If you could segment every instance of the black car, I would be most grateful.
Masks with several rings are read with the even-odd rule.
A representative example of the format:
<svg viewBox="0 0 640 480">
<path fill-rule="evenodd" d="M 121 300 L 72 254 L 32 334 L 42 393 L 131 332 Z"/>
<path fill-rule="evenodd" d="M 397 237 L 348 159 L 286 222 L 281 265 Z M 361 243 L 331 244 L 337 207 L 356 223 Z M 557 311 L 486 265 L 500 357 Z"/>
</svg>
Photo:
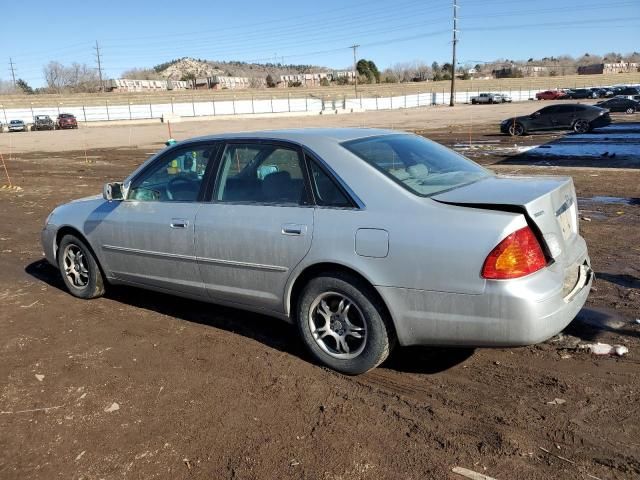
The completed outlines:
<svg viewBox="0 0 640 480">
<path fill-rule="evenodd" d="M 530 115 L 511 118 L 503 121 L 500 125 L 501 132 L 514 136 L 523 135 L 533 131 L 556 130 L 573 130 L 578 133 L 587 133 L 593 129 L 609 125 L 611 120 L 608 110 L 600 107 L 580 104 L 558 104 L 545 107 Z"/>
<path fill-rule="evenodd" d="M 597 94 L 596 94 L 590 89 L 571 89 L 566 91 L 566 96 L 563 98 L 570 99 L 580 99 L 597 98 Z"/>
<path fill-rule="evenodd" d="M 598 102 L 596 105 L 599 107 L 608 109 L 611 112 L 624 112 L 630 114 L 640 111 L 640 102 L 623 97 L 615 97 L 606 101 Z"/>
<path fill-rule="evenodd" d="M 614 89 L 614 94 L 617 96 L 633 96 L 640 95 L 640 89 L 637 87 L 618 87 Z"/>
<path fill-rule="evenodd" d="M 593 98 L 608 98 L 613 96 L 613 91 L 610 89 L 604 88 L 595 87 L 589 89 L 594 93 L 595 97 Z"/>
</svg>

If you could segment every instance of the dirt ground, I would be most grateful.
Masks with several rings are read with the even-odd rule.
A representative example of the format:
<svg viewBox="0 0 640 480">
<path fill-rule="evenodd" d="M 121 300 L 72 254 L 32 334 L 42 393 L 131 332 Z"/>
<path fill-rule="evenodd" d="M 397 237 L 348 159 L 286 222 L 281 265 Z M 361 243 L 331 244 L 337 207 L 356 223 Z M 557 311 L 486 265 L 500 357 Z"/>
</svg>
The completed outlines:
<svg viewBox="0 0 640 480">
<path fill-rule="evenodd" d="M 165 126 L 89 128 L 78 131 L 0 135 L 0 147 L 13 181 L 25 190 L 0 192 L 0 479 L 206 478 L 211 479 L 457 479 L 450 469 L 459 465 L 498 479 L 631 479 L 640 477 L 640 307 L 640 163 L 620 165 L 613 160 L 574 162 L 528 159 L 525 154 L 469 150 L 471 157 L 499 173 L 573 175 L 580 201 L 581 233 L 587 240 L 597 278 L 586 307 L 562 335 L 540 345 L 513 349 L 402 348 L 378 369 L 358 377 L 346 377 L 313 364 L 290 325 L 262 316 L 135 289 L 111 288 L 104 298 L 83 302 L 66 293 L 58 273 L 44 262 L 38 234 L 50 210 L 57 204 L 99 192 L 104 181 L 123 178 L 166 139 Z M 495 120 L 523 107 L 513 105 L 441 110 L 443 119 L 428 111 L 383 112 L 313 119 L 280 119 L 272 121 L 191 122 L 176 125 L 178 138 L 214 131 L 325 124 L 377 125 L 416 130 L 449 146 L 498 140 L 498 146 L 512 146 L 515 140 L 495 134 Z M 592 355 L 575 347 L 580 343 L 596 341 L 626 345 L 630 353 L 622 357 Z M 557 135 L 537 135 L 517 140 L 521 144 L 538 144 L 557 139 Z M 608 204 L 592 199 L 596 196 L 621 197 Z M 476 119 L 470 132 L 468 121 L 471 108 Z"/>
</svg>

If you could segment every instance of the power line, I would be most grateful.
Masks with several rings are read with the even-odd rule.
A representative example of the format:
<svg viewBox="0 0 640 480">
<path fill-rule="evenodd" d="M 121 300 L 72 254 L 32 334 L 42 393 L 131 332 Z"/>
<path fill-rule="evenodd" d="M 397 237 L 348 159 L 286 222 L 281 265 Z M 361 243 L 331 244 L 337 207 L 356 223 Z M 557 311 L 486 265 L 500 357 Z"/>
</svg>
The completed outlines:
<svg viewBox="0 0 640 480">
<path fill-rule="evenodd" d="M 10 63 L 9 61 L 10 68 L 13 84 L 14 87 L 16 87 L 15 69 L 14 64 L 11 57 L 10 58 Z"/>
<path fill-rule="evenodd" d="M 357 92 L 358 84 L 357 63 L 356 59 L 357 55 L 357 49 L 360 45 L 355 44 L 349 47 L 349 48 L 353 49 L 353 62 L 354 78 L 355 84 L 354 82 L 355 95 L 357 99 Z"/>
<path fill-rule="evenodd" d="M 450 106 L 453 107 L 455 104 L 455 88 L 456 66 L 456 46 L 458 41 L 457 38 L 457 10 L 458 6 L 457 4 L 457 0 L 453 0 L 453 26 L 452 57 L 451 80 Z"/>
<path fill-rule="evenodd" d="M 96 42 L 96 47 L 95 45 L 96 54 L 98 69 L 100 86 L 100 90 L 104 92 L 104 86 L 102 74 L 100 51 L 97 39 Z"/>
</svg>

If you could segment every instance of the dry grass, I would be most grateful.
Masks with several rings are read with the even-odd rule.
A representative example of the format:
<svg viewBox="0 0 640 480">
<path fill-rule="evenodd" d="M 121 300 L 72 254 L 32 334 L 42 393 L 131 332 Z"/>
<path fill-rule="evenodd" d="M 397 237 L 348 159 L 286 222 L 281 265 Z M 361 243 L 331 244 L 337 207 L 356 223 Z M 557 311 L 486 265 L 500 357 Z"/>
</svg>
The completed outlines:
<svg viewBox="0 0 640 480">
<path fill-rule="evenodd" d="M 23 108 L 58 105 L 62 106 L 101 105 L 106 103 L 113 104 L 134 104 L 182 102 L 186 101 L 245 99 L 253 97 L 257 99 L 272 98 L 285 98 L 289 95 L 299 98 L 305 96 L 331 99 L 354 98 L 354 85 L 326 87 L 308 88 L 253 89 L 233 91 L 228 90 L 218 91 L 209 90 L 137 93 L 70 94 L 26 95 L 8 95 L 0 96 L 0 106 L 7 108 Z M 457 80 L 456 87 L 457 91 L 530 90 L 561 88 L 576 88 L 588 86 L 602 86 L 629 83 L 640 83 L 640 72 L 625 74 L 599 75 L 578 75 L 551 77 L 478 80 Z M 371 96 L 379 96 L 400 95 L 421 92 L 449 92 L 450 81 L 431 82 L 363 85 L 358 86 L 358 95 Z"/>
</svg>

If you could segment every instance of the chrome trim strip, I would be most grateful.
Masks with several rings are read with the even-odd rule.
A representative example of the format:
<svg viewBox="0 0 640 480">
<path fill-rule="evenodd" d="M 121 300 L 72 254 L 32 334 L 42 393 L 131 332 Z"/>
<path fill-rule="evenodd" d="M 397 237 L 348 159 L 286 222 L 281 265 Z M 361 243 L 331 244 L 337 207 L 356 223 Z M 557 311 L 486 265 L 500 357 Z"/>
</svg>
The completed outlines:
<svg viewBox="0 0 640 480">
<path fill-rule="evenodd" d="M 199 262 L 230 266 L 260 270 L 280 272 L 287 272 L 288 268 L 279 266 L 260 264 L 227 260 L 206 258 L 198 257 L 197 259 Z"/>
<path fill-rule="evenodd" d="M 144 250 L 108 245 L 104 245 L 101 247 L 105 250 L 115 251 L 127 254 L 136 254 L 155 257 L 176 259 L 193 262 L 194 261 L 213 264 L 268 271 L 281 272 L 287 272 L 288 268 L 279 266 L 259 264 L 247 262 L 242 262 L 227 260 L 207 258 L 176 254 Z"/>
<path fill-rule="evenodd" d="M 106 250 L 121 252 L 127 254 L 137 254 L 147 256 L 158 257 L 171 258 L 189 261 L 197 261 L 196 257 L 192 256 L 169 253 L 152 251 L 123 247 L 108 245 L 103 245 L 102 248 Z"/>
</svg>

